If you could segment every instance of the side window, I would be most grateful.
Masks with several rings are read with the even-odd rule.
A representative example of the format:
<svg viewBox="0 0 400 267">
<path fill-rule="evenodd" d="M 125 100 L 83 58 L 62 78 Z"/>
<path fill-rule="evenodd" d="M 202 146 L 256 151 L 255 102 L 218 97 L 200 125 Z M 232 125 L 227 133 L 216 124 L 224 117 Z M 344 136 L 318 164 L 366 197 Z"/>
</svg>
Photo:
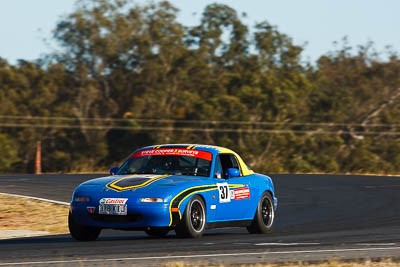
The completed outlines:
<svg viewBox="0 0 400 267">
<path fill-rule="evenodd" d="M 230 156 L 232 163 L 233 168 L 235 168 L 239 170 L 241 173 L 241 169 L 237 159 L 235 155 L 231 154 L 230 155 Z"/>
<path fill-rule="evenodd" d="M 220 160 L 220 158 L 221 157 L 217 156 L 215 166 L 214 174 L 214 178 L 220 178 L 218 179 L 224 178 L 224 172 L 223 172 Z"/>
<path fill-rule="evenodd" d="M 233 154 L 219 154 L 218 157 L 220 158 L 222 169 L 222 177 L 225 178 L 226 178 L 226 176 L 228 168 L 237 168 L 241 173 L 241 170 L 238 162 L 236 158 Z"/>
</svg>

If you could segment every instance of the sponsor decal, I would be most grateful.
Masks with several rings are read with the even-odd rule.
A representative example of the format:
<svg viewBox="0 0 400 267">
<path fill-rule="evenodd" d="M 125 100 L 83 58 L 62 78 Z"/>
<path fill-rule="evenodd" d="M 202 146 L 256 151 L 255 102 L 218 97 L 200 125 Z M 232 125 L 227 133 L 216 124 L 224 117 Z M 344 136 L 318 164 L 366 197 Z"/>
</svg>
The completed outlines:
<svg viewBox="0 0 400 267">
<path fill-rule="evenodd" d="M 103 198 L 98 202 L 101 204 L 126 204 L 126 203 L 128 199 L 126 198 Z"/>
<path fill-rule="evenodd" d="M 210 208 L 211 210 L 215 210 L 216 209 L 216 205 L 211 205 Z"/>
<path fill-rule="evenodd" d="M 203 159 L 208 160 L 210 161 L 212 158 L 212 154 L 209 152 L 190 149 L 181 149 L 170 148 L 166 149 L 151 149 L 139 151 L 135 152 L 130 158 L 149 156 L 169 155 L 173 155 L 186 156 L 199 158 Z"/>
<path fill-rule="evenodd" d="M 92 214 L 94 213 L 95 209 L 95 207 L 87 207 L 88 212 Z"/>
<path fill-rule="evenodd" d="M 234 190 L 234 198 L 235 200 L 246 199 L 250 198 L 250 190 L 247 186 L 247 188 L 243 188 L 237 189 Z"/>
</svg>

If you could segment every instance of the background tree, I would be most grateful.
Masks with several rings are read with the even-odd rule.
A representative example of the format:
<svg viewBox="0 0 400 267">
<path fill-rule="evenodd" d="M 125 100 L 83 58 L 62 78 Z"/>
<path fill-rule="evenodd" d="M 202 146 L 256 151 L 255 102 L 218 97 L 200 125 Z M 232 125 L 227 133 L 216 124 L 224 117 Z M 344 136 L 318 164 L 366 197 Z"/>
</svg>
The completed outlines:
<svg viewBox="0 0 400 267">
<path fill-rule="evenodd" d="M 159 143 L 204 143 L 230 147 L 241 154 L 252 168 L 261 172 L 353 172 L 398 173 L 400 167 L 399 144 L 400 108 L 400 63 L 398 55 L 392 50 L 387 58 L 381 59 L 371 42 L 354 50 L 345 38 L 341 47 L 320 57 L 315 64 L 301 61 L 303 47 L 294 43 L 291 38 L 266 21 L 249 28 L 233 8 L 222 4 L 212 4 L 206 7 L 198 25 L 188 27 L 176 21 L 178 10 L 168 1 L 139 5 L 123 0 L 86 0 L 77 2 L 77 8 L 70 14 L 60 19 L 52 34 L 62 49 L 34 62 L 20 61 L 14 66 L 0 58 L 0 151 L 4 157 L 0 161 L 0 172 L 26 172 L 32 170 L 36 141 L 42 140 L 43 171 L 61 172 L 106 170 L 110 165 L 119 164 L 134 148 Z"/>
</svg>

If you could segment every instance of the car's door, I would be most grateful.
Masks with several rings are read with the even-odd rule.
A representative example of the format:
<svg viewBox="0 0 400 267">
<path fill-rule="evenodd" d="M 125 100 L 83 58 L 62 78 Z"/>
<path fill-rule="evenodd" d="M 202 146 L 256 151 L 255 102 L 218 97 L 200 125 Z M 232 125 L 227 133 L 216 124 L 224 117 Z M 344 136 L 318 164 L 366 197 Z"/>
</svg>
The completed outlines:
<svg viewBox="0 0 400 267">
<path fill-rule="evenodd" d="M 252 192 L 249 176 L 243 176 L 239 163 L 234 154 L 226 153 L 220 153 L 216 159 L 216 166 L 214 176 L 218 187 L 219 201 L 217 207 L 217 219 L 221 221 L 224 220 L 240 220 L 252 218 L 254 214 L 251 210 L 252 200 L 251 196 Z M 228 168 L 237 168 L 240 172 L 240 176 L 227 178 L 227 172 Z M 218 178 L 219 174 L 221 178 Z"/>
</svg>

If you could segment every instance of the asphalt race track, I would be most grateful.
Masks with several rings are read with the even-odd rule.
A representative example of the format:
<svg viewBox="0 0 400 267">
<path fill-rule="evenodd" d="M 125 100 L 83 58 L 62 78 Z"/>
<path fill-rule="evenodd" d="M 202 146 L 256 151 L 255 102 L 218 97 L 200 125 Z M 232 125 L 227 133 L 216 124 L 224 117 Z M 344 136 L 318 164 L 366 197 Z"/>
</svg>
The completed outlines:
<svg viewBox="0 0 400 267">
<path fill-rule="evenodd" d="M 266 235 L 249 235 L 245 229 L 231 228 L 208 230 L 203 238 L 194 240 L 176 238 L 173 231 L 165 238 L 152 238 L 141 232 L 131 232 L 108 230 L 103 231 L 98 241 L 90 242 L 76 242 L 68 235 L 60 235 L 44 237 L 14 239 L 0 241 L 0 266 L 16 263 L 26 266 L 63 266 L 88 265 L 105 266 L 136 265 L 140 266 L 157 265 L 171 261 L 183 261 L 193 263 L 230 264 L 272 262 L 315 261 L 331 259 L 392 258 L 400 258 L 400 177 L 356 176 L 334 175 L 271 175 L 276 188 L 279 204 L 273 233 Z M 0 175 L 0 192 L 20 194 L 69 202 L 74 187 L 82 181 L 102 175 Z"/>
</svg>

